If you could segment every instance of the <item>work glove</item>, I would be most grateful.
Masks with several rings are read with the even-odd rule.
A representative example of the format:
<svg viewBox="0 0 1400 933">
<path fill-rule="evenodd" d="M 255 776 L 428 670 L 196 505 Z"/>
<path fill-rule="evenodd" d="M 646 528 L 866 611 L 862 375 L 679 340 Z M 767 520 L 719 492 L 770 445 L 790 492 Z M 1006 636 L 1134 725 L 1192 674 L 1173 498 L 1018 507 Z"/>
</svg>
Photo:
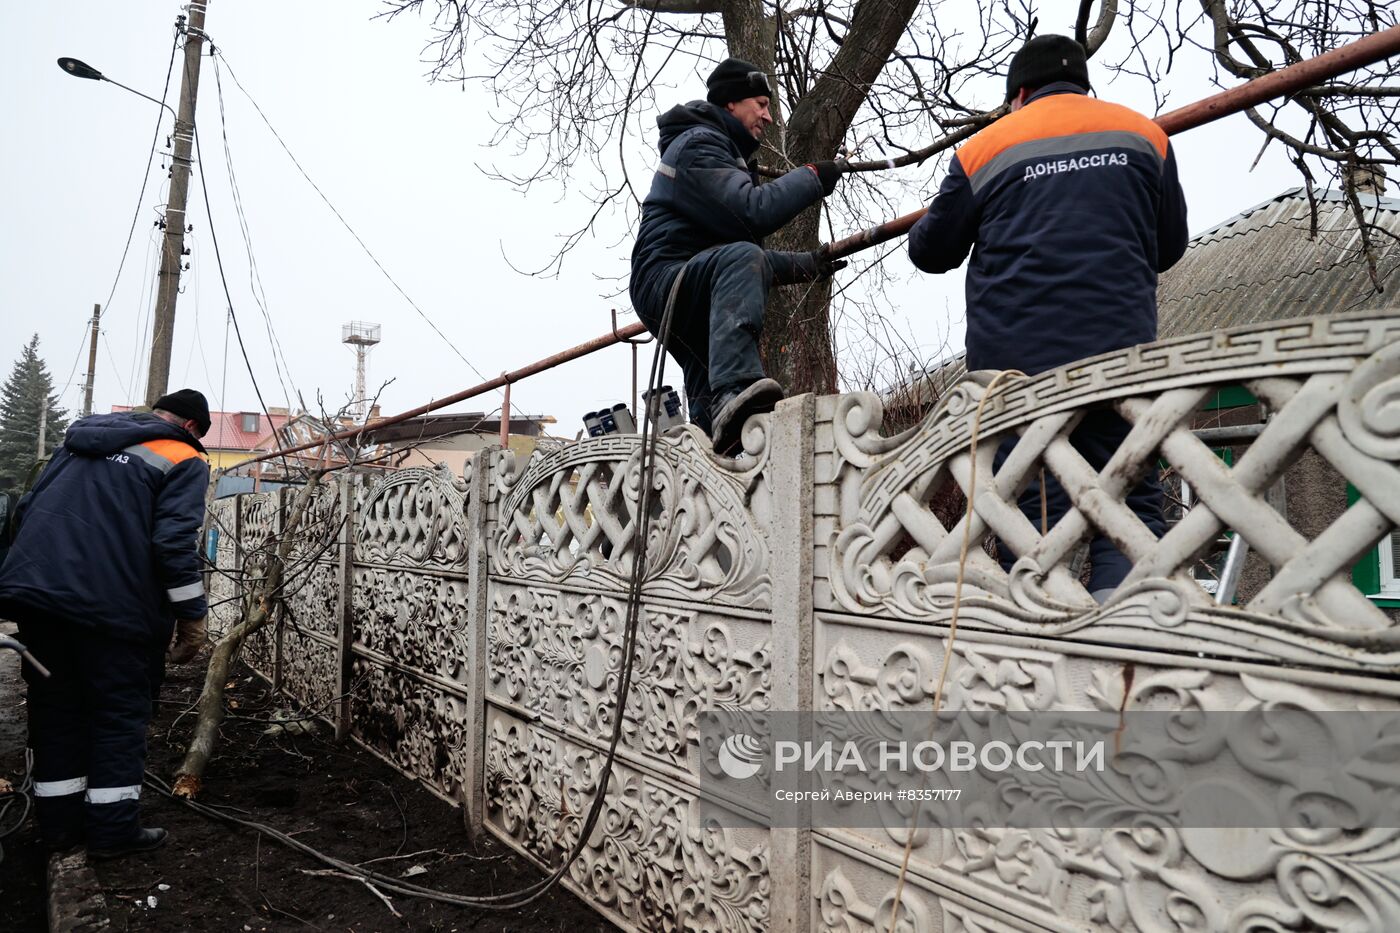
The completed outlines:
<svg viewBox="0 0 1400 933">
<path fill-rule="evenodd" d="M 837 183 L 847 169 L 847 164 L 845 160 L 826 160 L 807 164 L 808 168 L 812 169 L 817 176 L 821 184 L 824 197 L 829 196 L 833 193 Z"/>
<path fill-rule="evenodd" d="M 810 282 L 830 277 L 835 272 L 846 267 L 847 261 L 840 259 L 832 259 L 829 254 L 828 247 L 824 246 L 810 252 L 790 254 L 795 257 L 793 283 Z"/>
<path fill-rule="evenodd" d="M 170 663 L 183 664 L 193 660 L 207 640 L 206 615 L 195 619 L 177 620 L 174 639 L 167 656 Z"/>
</svg>

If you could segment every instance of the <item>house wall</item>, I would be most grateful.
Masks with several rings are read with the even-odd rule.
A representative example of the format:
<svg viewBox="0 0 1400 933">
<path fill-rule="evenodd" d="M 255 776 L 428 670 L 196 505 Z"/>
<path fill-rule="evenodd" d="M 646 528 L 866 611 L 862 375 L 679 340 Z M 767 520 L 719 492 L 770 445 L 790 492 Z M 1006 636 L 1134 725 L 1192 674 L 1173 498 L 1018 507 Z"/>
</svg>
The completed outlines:
<svg viewBox="0 0 1400 933">
<path fill-rule="evenodd" d="M 413 448 L 405 453 L 399 468 L 423 467 L 431 469 L 442 466 L 455 473 L 461 474 L 466 466 L 477 453 L 485 448 L 498 446 L 499 436 L 462 435 L 451 439 L 450 443 L 430 442 Z M 520 456 L 529 456 L 536 448 L 538 441 L 535 437 L 523 435 L 509 435 L 509 450 Z"/>
</svg>

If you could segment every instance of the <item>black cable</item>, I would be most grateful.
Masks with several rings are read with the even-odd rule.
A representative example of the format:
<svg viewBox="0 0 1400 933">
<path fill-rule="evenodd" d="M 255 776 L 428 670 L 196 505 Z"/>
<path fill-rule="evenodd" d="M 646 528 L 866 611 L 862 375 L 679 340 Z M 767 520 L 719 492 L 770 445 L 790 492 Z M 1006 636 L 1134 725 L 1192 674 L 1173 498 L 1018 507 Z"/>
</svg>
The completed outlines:
<svg viewBox="0 0 1400 933">
<path fill-rule="evenodd" d="M 85 323 L 83 330 L 83 338 L 80 342 L 77 354 L 66 380 L 59 388 L 59 398 L 61 400 L 73 383 L 73 377 L 76 372 L 76 368 L 81 357 L 82 351 L 84 346 L 88 341 L 90 334 L 91 323 L 89 321 Z"/>
<path fill-rule="evenodd" d="M 224 154 L 233 203 L 244 243 L 249 266 L 249 277 L 250 291 L 261 312 L 266 325 L 270 345 L 273 352 L 274 366 L 288 403 L 293 395 L 300 397 L 278 336 L 266 305 L 266 299 L 251 242 L 250 230 L 243 208 L 241 194 L 232 162 L 218 57 L 211 46 L 211 62 L 214 72 Z M 292 386 L 289 392 L 288 383 Z"/>
<path fill-rule="evenodd" d="M 210 233 L 221 284 L 225 295 L 229 317 L 232 323 L 239 348 L 262 411 L 267 417 L 270 425 L 273 425 L 272 436 L 279 450 L 284 448 L 281 437 L 275 428 L 275 423 L 265 402 L 249 359 L 235 312 L 222 261 L 211 211 L 206 179 L 204 172 L 200 170 L 199 175 Z M 202 155 L 197 124 L 192 126 L 197 161 L 203 164 Z M 284 453 L 282 460 L 283 469 L 290 475 L 290 470 Z"/>
<path fill-rule="evenodd" d="M 257 103 L 242 85 L 221 49 L 215 53 L 222 59 L 237 87 L 247 98 L 279 144 L 304 178 L 316 192 L 334 215 L 351 235 L 387 280 L 430 327 L 482 381 L 489 381 L 487 377 L 473 364 L 464 355 L 398 283 L 376 257 L 364 241 L 310 177 Z"/>
<path fill-rule="evenodd" d="M 263 823 L 238 817 L 187 798 L 176 798 L 166 783 L 148 771 L 144 782 L 164 795 L 208 817 L 253 829 L 340 871 L 397 894 L 483 910 L 504 911 L 516 910 L 538 899 L 555 886 L 586 848 L 603 808 L 620 742 L 631 688 L 641 614 L 641 593 L 646 575 L 647 542 L 651 523 L 651 499 L 654 485 L 657 436 L 652 430 L 652 420 L 643 413 L 639 465 L 641 480 L 633 538 L 633 559 L 622 648 L 623 660 L 616 697 L 616 712 L 608 749 L 596 780 L 597 789 L 570 853 L 548 876 L 518 891 L 484 897 L 468 897 L 414 885 L 329 856 L 296 839 Z M 685 271 L 683 266 L 671 287 L 658 334 L 649 379 L 649 390 L 657 392 L 664 378 L 666 351 L 676 301 Z"/>
<path fill-rule="evenodd" d="M 0 794 L 0 828 L 0 842 L 16 833 L 25 823 L 32 808 L 33 770 L 33 753 L 31 749 L 25 749 L 25 771 L 19 787 Z M 15 823 L 7 828 L 2 827 L 11 807 L 17 802 L 21 803 L 21 812 Z M 0 843 L 0 863 L 4 858 L 4 847 Z"/>
<path fill-rule="evenodd" d="M 161 110 L 159 114 L 149 154 L 137 203 L 119 265 L 107 299 L 103 306 L 104 310 L 109 308 L 122 272 L 140 214 L 159 137 L 159 131 L 166 107 L 165 102 L 169 90 L 175 56 L 179 43 L 181 32 L 177 27 L 174 35 L 164 88 L 161 97 Z"/>
</svg>

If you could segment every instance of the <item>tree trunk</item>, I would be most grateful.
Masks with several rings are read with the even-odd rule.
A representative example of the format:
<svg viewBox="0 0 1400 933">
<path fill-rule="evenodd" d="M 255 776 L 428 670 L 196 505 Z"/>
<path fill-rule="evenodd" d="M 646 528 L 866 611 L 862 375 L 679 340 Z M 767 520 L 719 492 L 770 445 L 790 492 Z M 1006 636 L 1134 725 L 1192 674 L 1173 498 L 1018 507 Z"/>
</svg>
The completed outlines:
<svg viewBox="0 0 1400 933">
<path fill-rule="evenodd" d="M 837 391 L 837 373 L 830 319 L 831 279 L 816 282 L 775 288 L 769 294 L 760 349 L 766 373 L 780 383 L 789 395 L 810 392 L 828 394 Z M 788 251 L 805 251 L 819 247 L 820 206 L 813 206 L 764 242 L 765 248 Z"/>
<path fill-rule="evenodd" d="M 266 572 L 249 596 L 245 618 L 222 637 L 212 650 L 204 685 L 198 703 L 195 729 L 172 790 L 176 797 L 194 798 L 199 791 L 203 774 L 214 751 L 225 712 L 225 689 L 230 668 L 246 637 L 264 627 L 274 615 L 273 610 L 282 586 L 286 564 L 298 531 L 323 472 L 312 471 L 306 484 L 299 493 Z"/>
<path fill-rule="evenodd" d="M 834 158 L 839 144 L 914 13 L 918 0 L 861 0 L 855 5 L 846 39 L 829 65 L 795 107 L 768 132 L 763 151 L 764 164 L 785 170 L 810 161 Z M 827 280 L 773 290 L 769 297 L 760 349 L 766 373 L 780 382 L 788 394 L 836 392 L 837 371 L 830 315 L 831 281 Z M 726 41 L 731 54 L 749 59 L 769 73 L 775 56 L 776 20 L 762 17 L 762 8 L 756 0 L 729 0 L 723 10 Z M 812 207 L 765 241 L 765 248 L 788 251 L 808 251 L 819 247 L 820 207 Z"/>
</svg>

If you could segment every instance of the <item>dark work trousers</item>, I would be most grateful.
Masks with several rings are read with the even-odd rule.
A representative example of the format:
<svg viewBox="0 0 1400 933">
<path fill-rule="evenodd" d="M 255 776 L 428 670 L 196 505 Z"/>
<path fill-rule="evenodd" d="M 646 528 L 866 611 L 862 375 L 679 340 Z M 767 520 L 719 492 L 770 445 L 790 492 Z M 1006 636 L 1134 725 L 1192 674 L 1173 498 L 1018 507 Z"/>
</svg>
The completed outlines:
<svg viewBox="0 0 1400 933">
<path fill-rule="evenodd" d="M 691 422 L 710 434 L 712 416 L 726 399 L 764 376 L 758 345 L 767 297 L 773 278 L 773 269 L 762 248 L 754 243 L 737 242 L 705 250 L 684 264 L 676 263 L 666 271 L 684 269 L 684 277 L 676 300 L 667 350 L 682 368 Z M 640 319 L 653 334 L 659 334 L 667 298 L 675 275 L 659 271 L 645 307 L 636 308 Z"/>
<path fill-rule="evenodd" d="M 163 655 L 152 644 L 114 639 L 67 621 L 49 618 L 20 621 L 19 637 L 52 675 L 45 679 L 25 663 L 22 674 L 28 685 L 29 744 L 34 754 L 34 786 L 36 813 L 44 842 L 52 845 L 69 844 L 86 838 L 90 847 L 112 847 L 129 841 L 139 830 L 138 806 L 146 755 L 146 733 L 152 710 L 153 694 L 163 675 Z"/>
<path fill-rule="evenodd" d="M 1096 471 L 1101 471 L 1127 435 L 1132 427 L 1112 410 L 1097 409 L 1089 411 L 1070 436 L 1070 443 Z M 1088 588 L 1091 593 L 1115 589 L 1131 570 L 1132 562 L 1105 537 L 1095 536 L 1090 543 L 1091 574 Z M 1159 538 L 1164 534 L 1163 494 L 1155 465 L 1143 480 L 1127 496 L 1126 503 L 1144 524 Z M 1069 496 L 1051 473 L 1046 470 L 1046 489 L 1048 526 L 1052 528 L 1073 507 Z M 1039 471 L 1034 471 L 1032 480 L 1018 500 L 1018 506 L 1039 532 L 1041 525 Z M 994 468 L 999 470 L 1015 443 L 1016 438 L 1009 438 L 1000 445 L 994 461 Z M 1005 543 L 998 539 L 998 551 L 1003 568 L 1009 570 L 1016 558 Z"/>
</svg>

